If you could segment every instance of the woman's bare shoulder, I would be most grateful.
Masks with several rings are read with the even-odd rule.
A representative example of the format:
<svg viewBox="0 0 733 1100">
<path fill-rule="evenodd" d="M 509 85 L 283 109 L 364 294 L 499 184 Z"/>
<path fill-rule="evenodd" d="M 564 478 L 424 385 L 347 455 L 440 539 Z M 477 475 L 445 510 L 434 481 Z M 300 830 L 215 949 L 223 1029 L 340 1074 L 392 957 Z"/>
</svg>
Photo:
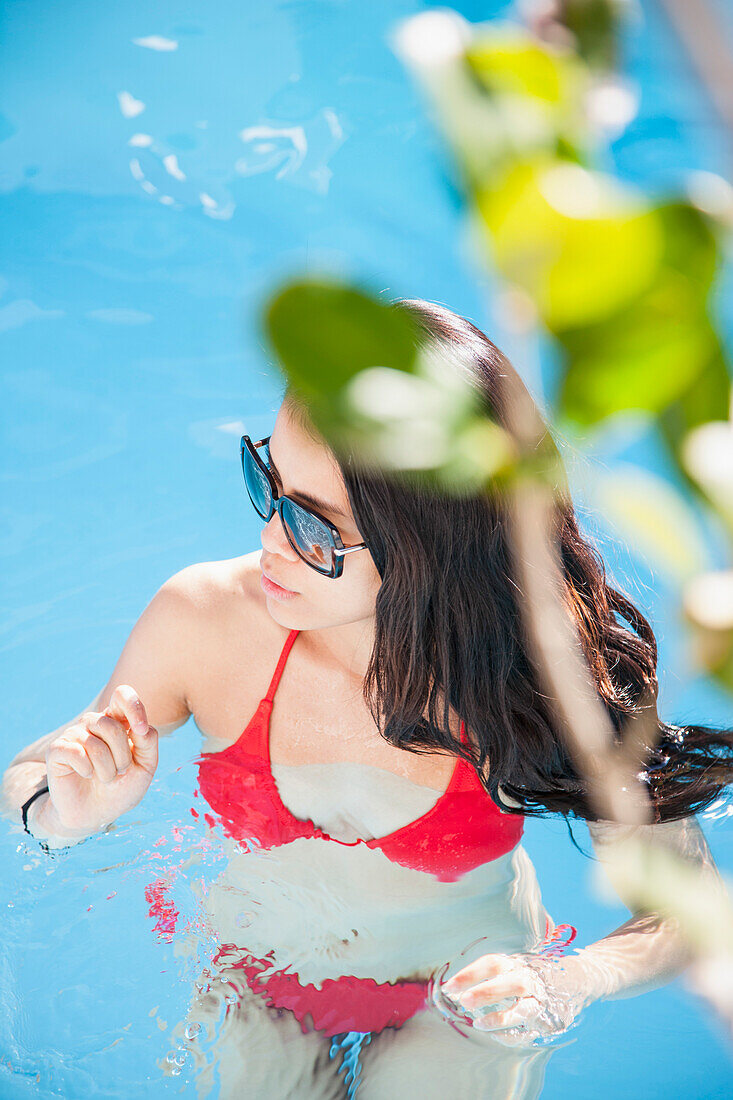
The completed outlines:
<svg viewBox="0 0 733 1100">
<path fill-rule="evenodd" d="M 259 550 L 236 558 L 196 563 L 176 575 L 175 583 L 185 587 L 187 603 L 197 605 L 187 661 L 189 671 L 187 699 L 196 724 L 209 744 L 220 747 L 234 742 L 241 733 L 243 717 L 251 714 L 266 691 L 288 631 L 270 616 L 260 583 Z"/>
<path fill-rule="evenodd" d="M 280 651 L 287 631 L 270 616 L 260 582 L 260 550 L 233 558 L 195 563 L 183 569 L 168 582 L 178 586 L 185 592 L 188 602 L 200 612 L 213 631 L 206 639 L 207 650 L 214 656 L 220 645 L 230 652 L 249 646 L 260 656 L 271 647 L 274 654 Z"/>
<path fill-rule="evenodd" d="M 259 575 L 259 550 L 235 558 L 196 562 L 184 567 L 170 577 L 165 586 L 177 589 L 197 609 L 215 612 L 219 610 L 231 610 L 241 602 L 259 604 L 255 582 Z"/>
</svg>

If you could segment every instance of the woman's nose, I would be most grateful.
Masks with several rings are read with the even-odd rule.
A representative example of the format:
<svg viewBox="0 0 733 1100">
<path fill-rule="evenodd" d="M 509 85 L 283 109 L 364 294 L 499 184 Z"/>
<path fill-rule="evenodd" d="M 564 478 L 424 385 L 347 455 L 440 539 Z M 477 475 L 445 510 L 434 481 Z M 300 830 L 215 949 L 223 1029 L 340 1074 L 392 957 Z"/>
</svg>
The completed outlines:
<svg viewBox="0 0 733 1100">
<path fill-rule="evenodd" d="M 292 561 L 298 561 L 298 556 L 290 545 L 278 513 L 275 511 L 270 519 L 262 528 L 261 537 L 262 546 L 268 553 L 275 554 Z"/>
</svg>

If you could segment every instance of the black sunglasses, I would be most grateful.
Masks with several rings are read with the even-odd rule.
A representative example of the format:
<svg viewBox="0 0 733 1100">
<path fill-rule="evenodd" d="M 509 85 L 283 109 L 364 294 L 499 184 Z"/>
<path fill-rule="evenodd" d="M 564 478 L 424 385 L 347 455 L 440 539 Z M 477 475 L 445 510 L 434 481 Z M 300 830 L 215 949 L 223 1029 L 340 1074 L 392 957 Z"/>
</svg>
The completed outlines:
<svg viewBox="0 0 733 1100">
<path fill-rule="evenodd" d="M 337 528 L 326 518 L 313 510 L 307 508 L 285 495 L 280 496 L 270 471 L 256 450 L 269 442 L 270 436 L 254 443 L 248 435 L 242 435 L 240 445 L 243 474 L 248 494 L 255 509 L 262 519 L 268 522 L 276 510 L 290 545 L 307 564 L 323 575 L 336 579 L 343 573 L 343 556 L 366 547 L 366 543 L 345 547 Z"/>
</svg>

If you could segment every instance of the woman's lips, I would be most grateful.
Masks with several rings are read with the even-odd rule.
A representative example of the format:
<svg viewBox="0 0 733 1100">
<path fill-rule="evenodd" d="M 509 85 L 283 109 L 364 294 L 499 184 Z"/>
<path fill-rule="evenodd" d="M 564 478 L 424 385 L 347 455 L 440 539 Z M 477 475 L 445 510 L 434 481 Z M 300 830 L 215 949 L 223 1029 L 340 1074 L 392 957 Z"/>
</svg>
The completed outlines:
<svg viewBox="0 0 733 1100">
<path fill-rule="evenodd" d="M 263 571 L 261 571 L 261 586 L 266 594 L 278 599 L 286 599 L 294 596 L 298 594 L 297 592 L 284 588 L 269 579 Z"/>
</svg>

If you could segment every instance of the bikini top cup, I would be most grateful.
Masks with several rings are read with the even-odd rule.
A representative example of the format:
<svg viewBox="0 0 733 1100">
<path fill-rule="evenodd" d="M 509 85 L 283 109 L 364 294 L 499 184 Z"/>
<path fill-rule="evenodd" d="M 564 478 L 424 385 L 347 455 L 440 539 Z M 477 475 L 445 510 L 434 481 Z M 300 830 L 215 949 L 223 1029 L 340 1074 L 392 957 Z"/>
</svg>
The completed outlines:
<svg viewBox="0 0 733 1100">
<path fill-rule="evenodd" d="M 299 631 L 291 630 L 286 640 L 266 696 L 261 700 L 247 727 L 236 742 L 220 752 L 200 754 L 198 765 L 199 792 L 218 819 L 204 811 L 205 820 L 212 827 L 219 823 L 226 835 L 248 850 L 273 848 L 301 838 L 317 838 L 347 846 L 361 845 L 380 850 L 391 861 L 435 876 L 439 881 L 455 881 L 468 871 L 510 851 L 519 843 L 524 827 L 524 816 L 503 813 L 483 788 L 473 768 L 458 757 L 447 789 L 426 814 L 382 837 L 344 841 L 331 836 L 310 820 L 298 818 L 284 805 L 273 776 L 269 751 L 269 727 L 275 692 L 290 651 Z M 465 725 L 461 722 L 461 739 L 465 740 Z"/>
<path fill-rule="evenodd" d="M 296 764 L 276 763 L 273 759 L 271 768 L 281 799 L 294 815 L 302 819 L 309 818 L 322 830 L 338 840 L 352 841 L 358 838 L 371 839 L 387 835 L 405 824 L 422 816 L 431 809 L 444 790 L 419 784 L 404 776 L 374 765 L 342 761 Z"/>
</svg>

